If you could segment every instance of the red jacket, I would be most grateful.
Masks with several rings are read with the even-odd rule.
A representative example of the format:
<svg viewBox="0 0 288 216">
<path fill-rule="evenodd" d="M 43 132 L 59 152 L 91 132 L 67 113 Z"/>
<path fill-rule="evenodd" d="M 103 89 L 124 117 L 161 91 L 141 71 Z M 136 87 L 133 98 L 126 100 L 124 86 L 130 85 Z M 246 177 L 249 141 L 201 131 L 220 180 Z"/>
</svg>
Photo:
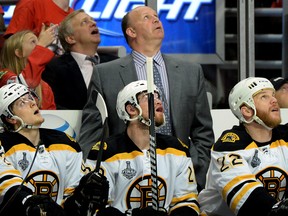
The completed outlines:
<svg viewBox="0 0 288 216">
<path fill-rule="evenodd" d="M 20 0 L 16 5 L 12 18 L 5 32 L 4 37 L 8 37 L 10 35 L 22 30 L 27 30 L 27 29 L 31 30 L 38 36 L 41 30 L 42 24 L 43 22 L 46 26 L 50 26 L 50 24 L 59 24 L 67 15 L 73 11 L 72 7 L 66 12 L 59 7 L 51 0 Z"/>
</svg>

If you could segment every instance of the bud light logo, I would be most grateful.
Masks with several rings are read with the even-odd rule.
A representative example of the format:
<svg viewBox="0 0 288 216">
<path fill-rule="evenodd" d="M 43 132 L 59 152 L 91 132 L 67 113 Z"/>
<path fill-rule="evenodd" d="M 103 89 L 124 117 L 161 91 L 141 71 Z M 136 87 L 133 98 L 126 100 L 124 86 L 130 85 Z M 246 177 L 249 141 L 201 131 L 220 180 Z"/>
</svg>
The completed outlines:
<svg viewBox="0 0 288 216">
<path fill-rule="evenodd" d="M 176 54 L 214 54 L 216 50 L 216 0 L 157 0 L 157 9 L 158 15 L 163 24 L 165 32 L 165 36 L 161 50 L 165 53 Z M 144 0 L 75 0 L 71 2 L 71 6 L 75 9 L 83 9 L 96 20 L 101 34 L 101 46 L 111 46 L 124 45 L 129 53 L 130 50 L 123 36 L 121 26 L 121 19 L 127 12 L 136 7 L 144 4 Z M 10 6 L 10 10 L 5 7 L 5 19 L 7 24 L 12 16 L 13 6 Z"/>
</svg>

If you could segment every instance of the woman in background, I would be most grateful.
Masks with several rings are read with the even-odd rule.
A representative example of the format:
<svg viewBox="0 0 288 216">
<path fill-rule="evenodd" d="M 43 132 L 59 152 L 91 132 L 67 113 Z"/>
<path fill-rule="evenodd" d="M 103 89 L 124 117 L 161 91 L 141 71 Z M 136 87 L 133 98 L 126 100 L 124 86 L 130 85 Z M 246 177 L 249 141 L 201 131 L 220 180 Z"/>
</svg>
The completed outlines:
<svg viewBox="0 0 288 216">
<path fill-rule="evenodd" d="M 7 84 L 15 82 L 23 84 L 36 93 L 38 100 L 38 104 L 41 109 L 57 109 L 54 100 L 54 96 L 51 87 L 41 79 L 42 72 L 43 72 L 47 63 L 54 57 L 53 46 L 50 45 L 56 39 L 56 31 L 57 25 L 52 26 L 45 30 L 45 27 L 43 23 L 41 32 L 38 38 L 32 31 L 28 30 L 17 32 L 6 40 L 2 49 L 0 59 L 2 69 L 0 71 L 0 87 Z"/>
</svg>

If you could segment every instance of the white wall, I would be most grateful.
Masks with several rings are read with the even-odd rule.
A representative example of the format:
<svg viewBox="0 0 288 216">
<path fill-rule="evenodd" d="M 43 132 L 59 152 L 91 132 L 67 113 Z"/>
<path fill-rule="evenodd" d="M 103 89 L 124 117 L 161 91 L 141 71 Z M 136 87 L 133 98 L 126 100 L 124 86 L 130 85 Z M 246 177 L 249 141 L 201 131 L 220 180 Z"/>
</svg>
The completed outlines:
<svg viewBox="0 0 288 216">
<path fill-rule="evenodd" d="M 54 115 L 58 117 L 67 121 L 74 130 L 76 133 L 76 140 L 79 136 L 79 131 L 81 123 L 81 117 L 82 111 L 80 110 L 42 110 L 41 112 L 46 120 L 42 126 L 43 127 L 53 128 L 57 128 L 59 126 L 55 124 L 57 123 L 50 122 L 49 119 L 45 118 L 45 115 L 50 114 Z M 229 129 L 234 125 L 238 125 L 238 121 L 236 117 L 234 116 L 230 110 L 231 109 L 212 109 L 211 111 L 213 122 L 213 128 L 215 136 L 215 140 L 218 139 L 221 134 L 224 130 Z M 288 121 L 288 109 L 281 109 L 282 124 L 283 123 L 287 123 Z"/>
<path fill-rule="evenodd" d="M 74 130 L 76 134 L 76 139 L 79 138 L 79 133 L 81 122 L 82 111 L 80 110 L 41 110 L 41 114 L 42 114 L 45 120 L 41 127 L 44 128 L 50 128 L 55 129 L 59 128 L 59 121 L 55 122 L 54 118 L 51 120 L 49 120 L 49 116 L 52 115 L 53 115 L 59 118 L 60 121 L 63 120 L 62 124 L 64 124 L 66 120 Z M 69 131 L 64 131 L 67 132 L 70 136 L 74 135 Z"/>
</svg>

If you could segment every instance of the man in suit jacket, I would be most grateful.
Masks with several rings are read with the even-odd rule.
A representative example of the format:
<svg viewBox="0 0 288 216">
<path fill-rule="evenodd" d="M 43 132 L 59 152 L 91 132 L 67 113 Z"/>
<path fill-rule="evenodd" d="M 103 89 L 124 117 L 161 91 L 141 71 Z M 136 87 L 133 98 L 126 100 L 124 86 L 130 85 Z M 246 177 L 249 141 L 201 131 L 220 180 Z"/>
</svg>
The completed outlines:
<svg viewBox="0 0 288 216">
<path fill-rule="evenodd" d="M 87 91 L 93 69 L 93 65 L 100 63 L 107 62 L 119 58 L 115 56 L 103 53 L 97 53 L 97 49 L 100 42 L 100 36 L 98 28 L 95 21 L 86 13 L 81 9 L 73 12 L 62 21 L 59 28 L 59 39 L 65 51 L 65 53 L 59 57 L 55 57 L 51 62 L 47 64 L 46 68 L 42 75 L 42 77 L 52 88 L 54 95 L 57 109 L 61 109 L 82 110 L 87 100 Z M 96 62 L 91 62 L 91 60 L 86 59 L 87 56 L 96 58 Z"/>
<path fill-rule="evenodd" d="M 164 35 L 164 31 L 161 23 L 158 18 L 157 13 L 151 8 L 144 6 L 140 6 L 125 15 L 122 21 L 122 29 L 128 43 L 133 50 L 132 54 L 107 63 L 97 65 L 92 76 L 88 92 L 89 95 L 87 103 L 83 110 L 79 142 L 84 154 L 85 159 L 89 151 L 96 141 L 100 140 L 102 129 L 102 124 L 99 110 L 95 106 L 97 98 L 97 91 L 102 94 L 106 103 L 108 114 L 109 135 L 121 132 L 125 129 L 125 124 L 119 120 L 115 109 L 117 96 L 118 92 L 126 85 L 131 82 L 136 80 L 145 79 L 146 64 L 145 60 L 146 56 L 155 57 L 162 59 L 162 67 L 159 71 L 164 72 L 168 80 L 168 84 L 170 120 L 172 127 L 172 135 L 178 137 L 185 143 L 190 145 L 190 151 L 194 166 L 199 189 L 200 191 L 205 185 L 205 179 L 210 159 L 210 149 L 214 141 L 214 136 L 212 128 L 212 121 L 204 81 L 204 76 L 200 65 L 180 60 L 167 55 L 161 54 L 160 49 Z"/>
</svg>

